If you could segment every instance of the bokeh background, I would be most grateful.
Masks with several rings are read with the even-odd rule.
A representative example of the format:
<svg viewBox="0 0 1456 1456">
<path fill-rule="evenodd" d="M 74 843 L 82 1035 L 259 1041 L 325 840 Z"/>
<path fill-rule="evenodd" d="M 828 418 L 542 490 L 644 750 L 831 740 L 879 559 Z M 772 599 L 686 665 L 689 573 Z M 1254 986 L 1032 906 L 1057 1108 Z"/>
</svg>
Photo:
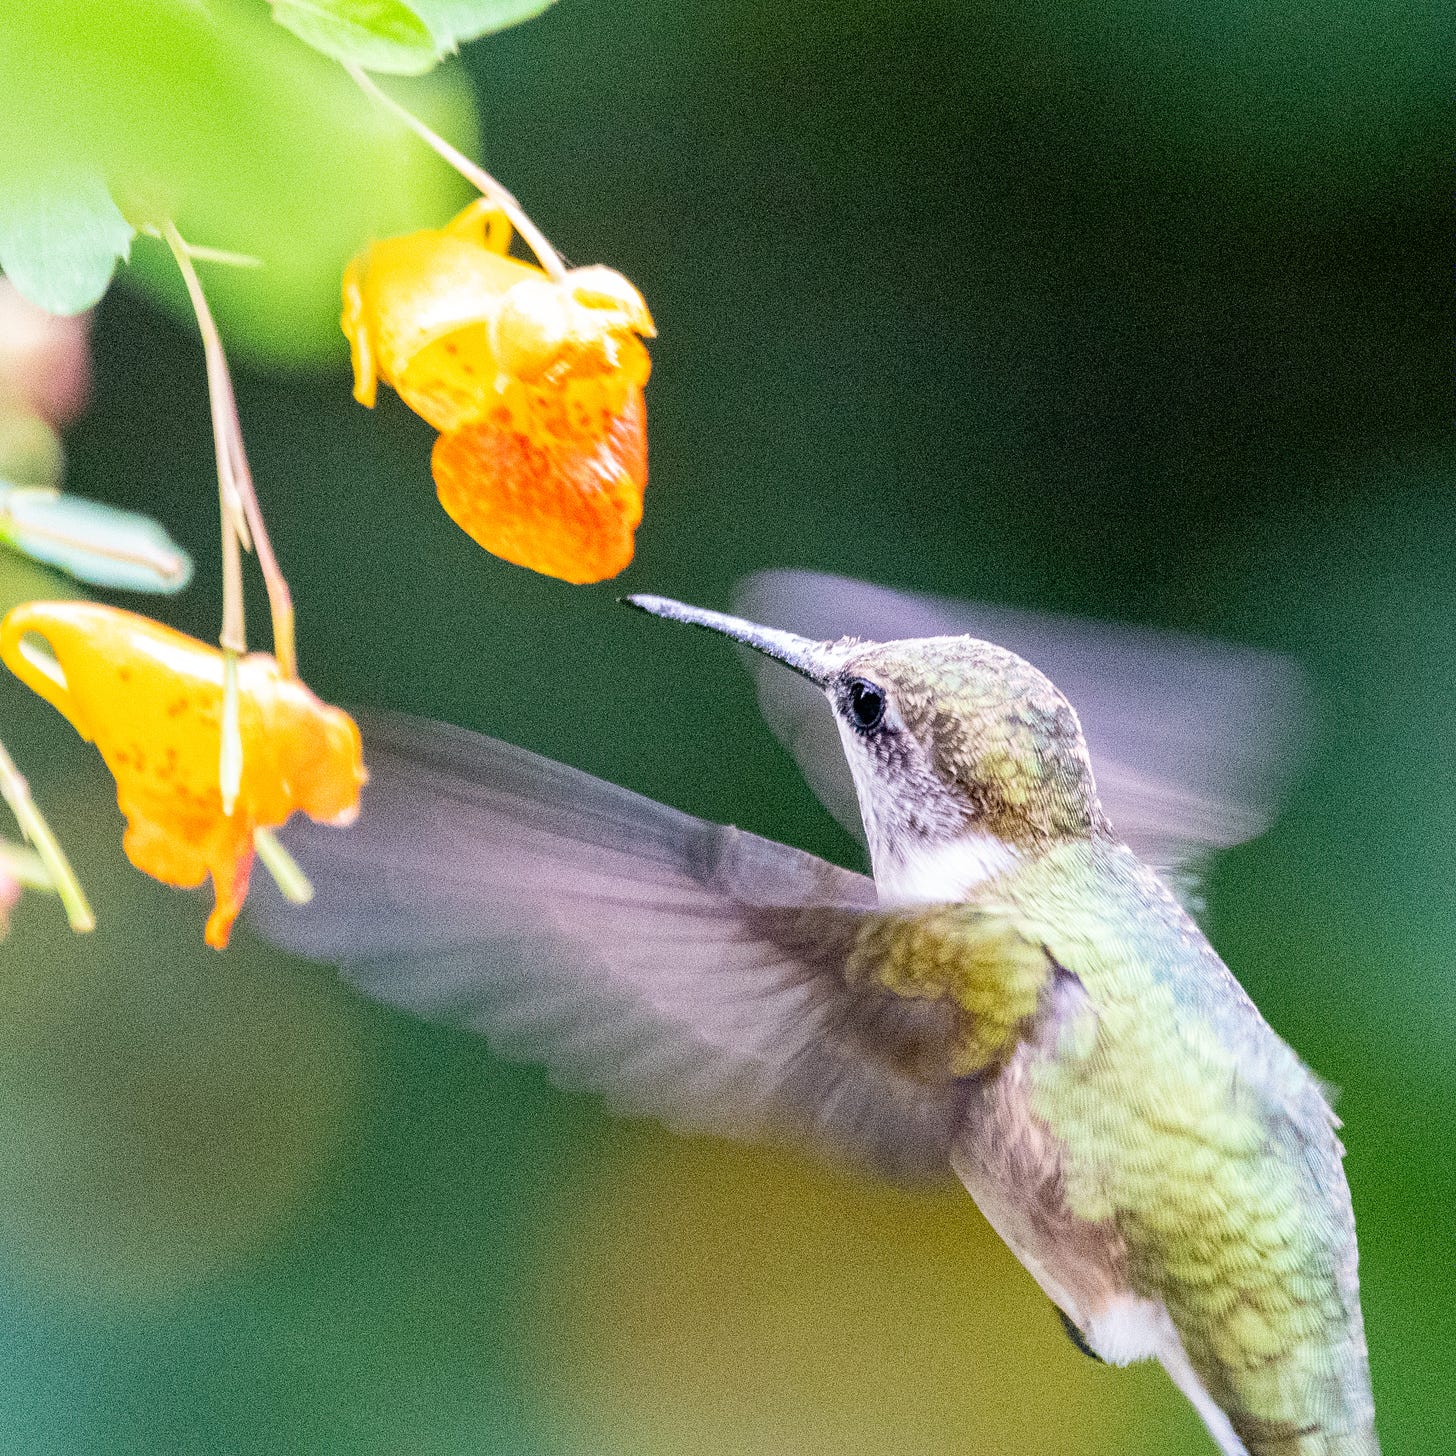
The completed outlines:
<svg viewBox="0 0 1456 1456">
<path fill-rule="evenodd" d="M 1276 1027 L 1342 1092 L 1380 1429 L 1391 1456 L 1450 1451 L 1456 1358 L 1453 1138 L 1456 1127 L 1456 447 L 1450 437 L 1446 182 L 1453 44 L 1450 10 L 1418 0 L 847 0 L 795 7 L 755 0 L 565 0 L 541 19 L 468 48 L 418 103 L 479 152 L 573 262 L 609 262 L 642 286 L 660 326 L 650 393 L 652 479 L 636 562 L 618 583 L 574 590 L 488 558 L 438 511 L 428 475 L 429 430 L 388 396 L 372 415 L 352 403 L 332 271 L 373 229 L 437 223 L 459 198 L 450 179 L 305 56 L 291 105 L 329 107 L 327 138 L 299 161 L 289 110 L 178 96 L 157 83 L 155 134 L 217 184 L 185 193 L 179 216 L 197 242 L 309 256 L 284 289 L 213 269 L 259 490 L 298 600 L 304 673 L 329 700 L 405 709 L 491 731 L 673 803 L 843 859 L 853 853 L 756 717 L 749 683 L 728 650 L 616 609 L 621 591 L 644 588 L 723 606 L 741 573 L 773 564 L 816 567 L 893 585 L 1218 634 L 1295 656 L 1315 688 L 1311 748 L 1279 824 L 1220 863 L 1210 909 L 1211 936 Z M 67 725 L 14 684 L 0 686 L 3 732 L 93 892 L 102 928 L 72 939 L 52 901 L 27 896 L 0 958 L 0 1451 L 20 1453 L 570 1453 L 575 1456 L 1209 1453 L 1201 1427 L 1154 1368 L 1112 1372 L 1085 1360 L 966 1198 L 911 1196 L 770 1154 L 619 1122 L 465 1037 L 379 1008 L 241 932 L 225 957 L 202 948 L 203 898 L 167 892 L 126 867 L 110 780 Z M 196 584 L 159 615 L 204 638 L 218 629 L 215 499 L 200 348 L 151 243 L 97 313 L 93 407 L 67 435 L 70 488 L 158 515 L 198 558 Z M 257 76 L 294 75 L 291 37 L 258 35 Z M 10 565 L 7 596 L 48 591 Z M 116 34 L 96 71 L 129 64 Z"/>
</svg>

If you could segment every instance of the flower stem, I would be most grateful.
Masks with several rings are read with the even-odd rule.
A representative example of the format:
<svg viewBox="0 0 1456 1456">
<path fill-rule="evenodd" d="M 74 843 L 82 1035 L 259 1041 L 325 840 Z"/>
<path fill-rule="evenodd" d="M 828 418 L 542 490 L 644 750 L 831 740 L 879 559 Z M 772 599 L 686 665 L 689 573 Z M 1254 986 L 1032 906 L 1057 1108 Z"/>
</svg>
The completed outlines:
<svg viewBox="0 0 1456 1456">
<path fill-rule="evenodd" d="M 232 582 L 228 559 L 239 547 L 255 550 L 268 593 L 272 619 L 275 655 L 285 675 L 296 677 L 295 615 L 290 590 L 273 551 L 247 462 L 235 397 L 223 346 L 191 259 L 189 248 L 170 221 L 163 224 L 164 235 L 186 283 L 204 343 L 224 525 L 224 622 L 220 640 L 224 649 L 240 654 L 246 651 L 240 559 L 236 564 L 236 581 Z"/>
<path fill-rule="evenodd" d="M 563 279 L 567 270 L 563 260 L 513 195 L 495 179 L 379 88 L 367 74 L 354 64 L 344 62 L 344 69 L 364 92 L 408 127 L 450 165 L 503 211 L 522 238 L 535 254 L 546 272 L 556 281 Z"/>
<path fill-rule="evenodd" d="M 41 857 L 33 850 L 13 843 L 7 840 L 0 840 L 0 871 L 25 888 L 52 894 L 56 894 L 56 886 Z"/>
<path fill-rule="evenodd" d="M 219 767 L 219 787 L 223 813 L 231 817 L 240 792 L 244 761 L 243 747 L 240 728 L 240 702 L 238 678 L 238 653 L 224 646 L 223 653 L 223 699 L 220 732 Z"/>
<path fill-rule="evenodd" d="M 34 847 L 48 874 L 52 885 L 60 897 L 72 930 L 79 934 L 95 929 L 95 918 L 84 892 L 59 843 L 30 795 L 29 787 L 4 746 L 0 743 L 0 795 L 10 807 L 25 839 Z"/>
<path fill-rule="evenodd" d="M 184 242 L 183 246 L 188 257 L 194 260 L 213 262 L 235 267 L 250 268 L 261 267 L 264 261 L 259 257 L 234 251 L 218 249 Z M 166 240 L 164 231 L 156 225 L 146 224 L 137 229 L 149 237 Z"/>
<path fill-rule="evenodd" d="M 292 856 L 270 829 L 259 827 L 254 831 L 254 841 L 258 856 L 271 875 L 285 899 L 294 904 L 308 904 L 314 896 L 314 887 Z"/>
</svg>

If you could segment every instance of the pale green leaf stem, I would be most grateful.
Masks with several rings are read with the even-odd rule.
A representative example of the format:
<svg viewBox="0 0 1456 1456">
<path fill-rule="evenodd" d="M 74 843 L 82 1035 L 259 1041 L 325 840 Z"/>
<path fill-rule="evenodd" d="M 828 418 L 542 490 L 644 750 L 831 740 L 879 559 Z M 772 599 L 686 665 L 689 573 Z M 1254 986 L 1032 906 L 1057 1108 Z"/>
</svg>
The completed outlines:
<svg viewBox="0 0 1456 1456">
<path fill-rule="evenodd" d="M 0 742 L 0 795 L 9 806 L 25 838 L 35 849 L 53 886 L 60 897 L 71 929 L 79 934 L 95 929 L 95 917 L 81 885 L 54 834 L 31 797 L 28 785 L 4 746 Z"/>
</svg>

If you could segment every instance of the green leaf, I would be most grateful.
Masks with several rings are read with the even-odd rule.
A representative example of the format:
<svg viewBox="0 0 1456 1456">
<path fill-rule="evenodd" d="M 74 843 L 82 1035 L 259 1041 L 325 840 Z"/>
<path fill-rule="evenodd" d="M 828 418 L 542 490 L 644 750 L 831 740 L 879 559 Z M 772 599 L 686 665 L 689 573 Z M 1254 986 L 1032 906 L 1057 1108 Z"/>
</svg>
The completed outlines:
<svg viewBox="0 0 1456 1456">
<path fill-rule="evenodd" d="M 101 177 L 93 172 L 65 175 L 44 171 L 0 188 L 0 268 L 25 297 L 50 313 L 73 315 L 92 307 L 106 291 L 118 261 L 127 258 L 134 231 L 118 209 Z"/>
<path fill-rule="evenodd" d="M 251 270 L 200 263 L 209 299 L 236 363 L 250 355 L 276 361 L 348 360 L 339 322 L 341 272 L 350 257 L 373 239 L 439 223 L 462 205 L 470 191 L 452 170 L 359 91 L 341 67 L 278 26 L 260 0 L 70 0 L 62 4 L 0 0 L 0 198 L 29 187 L 32 176 L 90 171 L 105 176 L 127 216 L 139 225 L 171 219 L 188 242 L 257 256 L 265 265 Z M 423 78 L 400 78 L 391 92 L 437 131 L 471 151 L 475 144 L 475 117 L 466 77 L 452 65 Z M 144 241 L 133 252 L 124 280 L 159 295 L 190 332 L 196 325 L 168 249 Z"/>
<path fill-rule="evenodd" d="M 410 0 L 409 5 L 402 0 L 272 0 L 274 19 L 322 53 L 368 70 L 401 74 L 422 74 L 463 42 L 516 25 L 544 12 L 555 0 Z"/>
<path fill-rule="evenodd" d="M 411 0 L 412 7 L 429 27 L 441 51 L 453 51 L 462 43 L 483 35 L 500 31 L 538 16 L 551 6 L 555 0 Z"/>
<path fill-rule="evenodd" d="M 60 483 L 64 470 L 64 455 L 59 438 L 52 427 L 36 416 L 15 412 L 10 408 L 0 408 L 0 479 L 20 485 L 54 487 Z"/>
<path fill-rule="evenodd" d="M 430 70 L 439 58 L 440 46 L 426 22 L 404 0 L 273 0 L 274 19 L 315 49 L 339 61 L 350 62 L 366 70 L 403 74 L 419 74 Z"/>
<path fill-rule="evenodd" d="M 170 595 L 183 589 L 192 580 L 193 564 L 185 551 L 172 540 L 165 528 L 147 516 L 43 488 L 20 487 L 0 480 L 0 540 L 36 561 L 62 570 L 80 581 L 109 588 Z"/>
</svg>

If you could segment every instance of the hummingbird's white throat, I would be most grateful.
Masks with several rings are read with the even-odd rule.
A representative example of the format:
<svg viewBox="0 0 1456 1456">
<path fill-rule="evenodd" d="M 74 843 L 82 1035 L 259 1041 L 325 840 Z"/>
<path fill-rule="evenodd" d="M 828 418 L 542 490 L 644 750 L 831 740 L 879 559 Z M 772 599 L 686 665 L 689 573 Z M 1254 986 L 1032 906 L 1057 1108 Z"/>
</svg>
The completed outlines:
<svg viewBox="0 0 1456 1456">
<path fill-rule="evenodd" d="M 932 903 L 951 903 L 965 899 L 973 886 L 1010 868 L 1018 860 L 1017 850 L 993 834 L 965 826 L 959 809 L 939 787 L 928 782 L 917 806 L 916 826 L 912 829 L 906 821 L 905 785 L 890 785 L 877 773 L 851 729 L 837 717 L 842 745 L 855 783 L 880 903 L 888 907 Z M 946 833 L 926 832 L 937 819 L 944 824 Z M 946 801 L 936 806 L 932 797 L 937 794 Z"/>
<path fill-rule="evenodd" d="M 953 902 L 965 899 L 973 886 L 1010 868 L 1018 858 L 1016 851 L 994 835 L 970 830 L 953 841 L 906 843 L 882 848 L 871 841 L 874 876 L 881 904 L 888 906 Z"/>
</svg>

